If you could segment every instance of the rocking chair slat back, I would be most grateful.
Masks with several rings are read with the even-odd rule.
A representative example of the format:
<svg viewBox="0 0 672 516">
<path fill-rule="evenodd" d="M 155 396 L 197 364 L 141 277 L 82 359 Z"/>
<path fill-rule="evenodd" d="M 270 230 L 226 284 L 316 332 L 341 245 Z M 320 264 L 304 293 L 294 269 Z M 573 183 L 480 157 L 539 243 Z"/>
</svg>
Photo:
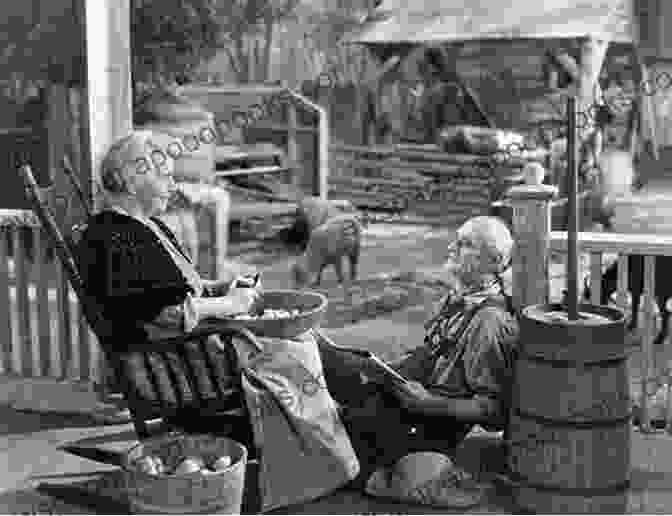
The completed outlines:
<svg viewBox="0 0 672 516">
<path fill-rule="evenodd" d="M 24 164 L 19 169 L 26 187 L 26 194 L 46 232 L 50 237 L 69 281 L 82 305 L 85 316 L 94 331 L 101 338 L 106 335 L 111 334 L 109 326 L 102 317 L 102 312 L 97 306 L 97 302 L 88 296 L 84 288 L 83 282 L 76 265 L 74 255 L 62 233 L 58 227 L 53 215 L 50 210 L 35 179 L 30 166 Z"/>
<path fill-rule="evenodd" d="M 71 163 L 67 155 L 65 155 L 62 160 L 62 167 L 73 186 L 74 190 L 75 190 L 88 218 L 94 213 L 88 199 L 87 199 L 79 179 L 74 171 Z"/>
<path fill-rule="evenodd" d="M 14 247 L 14 266 L 16 290 L 16 295 L 18 322 L 18 333 L 26 343 L 31 343 L 31 326 L 29 293 L 28 260 L 25 242 L 27 239 L 27 232 L 24 228 L 18 227 L 12 228 Z M 29 344 L 23 347 L 23 352 L 20 356 L 20 369 L 22 374 L 30 377 L 32 368 L 33 352 L 32 345 Z"/>
<path fill-rule="evenodd" d="M 53 269 L 55 264 L 47 259 L 47 250 L 43 236 L 44 230 L 41 228 L 33 228 L 33 243 L 35 251 L 35 264 L 41 264 L 34 267 L 34 272 L 36 287 L 38 320 L 39 352 L 40 361 L 39 368 L 41 375 L 46 376 L 55 376 L 56 372 L 51 368 L 54 364 L 51 360 L 51 340 L 50 336 L 51 328 L 51 321 L 49 305 L 49 291 L 48 287 L 49 269 Z"/>
<path fill-rule="evenodd" d="M 10 286 L 10 276 L 8 264 L 8 259 L 10 255 L 9 242 L 7 236 L 4 231 L 0 231 L 0 306 L 11 307 Z M 2 372 L 8 372 L 12 370 L 12 343 L 11 316 L 9 310 L 0 310 L 0 351 L 2 358 Z"/>
</svg>

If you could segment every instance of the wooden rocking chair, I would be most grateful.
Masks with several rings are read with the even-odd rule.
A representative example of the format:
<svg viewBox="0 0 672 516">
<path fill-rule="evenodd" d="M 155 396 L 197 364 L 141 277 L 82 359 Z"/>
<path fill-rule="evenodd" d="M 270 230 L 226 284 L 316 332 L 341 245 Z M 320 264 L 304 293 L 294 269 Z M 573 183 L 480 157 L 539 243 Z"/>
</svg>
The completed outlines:
<svg viewBox="0 0 672 516">
<path fill-rule="evenodd" d="M 192 332 L 178 337 L 131 343 L 119 343 L 115 337 L 111 323 L 103 318 L 98 302 L 87 293 L 76 263 L 72 238 L 63 235 L 45 201 L 29 165 L 22 165 L 19 170 L 26 187 L 26 194 L 51 241 L 81 305 L 84 316 L 98 339 L 104 354 L 129 407 L 136 432 L 140 440 L 150 437 L 149 421 L 162 420 L 167 431 L 216 433 L 226 435 L 248 446 L 251 459 L 259 456 L 254 448 L 251 425 L 242 390 L 240 370 L 234 345 L 234 339 L 246 346 L 260 347 L 251 333 L 227 327 L 223 324 L 200 325 Z M 88 212 L 88 206 L 80 189 L 78 193 Z"/>
</svg>

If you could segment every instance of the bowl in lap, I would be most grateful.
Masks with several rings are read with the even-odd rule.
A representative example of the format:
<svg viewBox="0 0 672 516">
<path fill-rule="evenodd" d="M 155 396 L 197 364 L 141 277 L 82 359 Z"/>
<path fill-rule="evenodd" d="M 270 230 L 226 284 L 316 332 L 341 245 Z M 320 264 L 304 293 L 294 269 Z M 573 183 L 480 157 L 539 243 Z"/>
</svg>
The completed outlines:
<svg viewBox="0 0 672 516">
<path fill-rule="evenodd" d="M 294 338 L 319 325 L 325 317 L 328 302 L 325 296 L 317 292 L 289 290 L 268 290 L 261 293 L 261 298 L 253 313 L 223 318 L 229 324 L 249 329 L 253 334 L 264 337 L 285 338 Z"/>
</svg>

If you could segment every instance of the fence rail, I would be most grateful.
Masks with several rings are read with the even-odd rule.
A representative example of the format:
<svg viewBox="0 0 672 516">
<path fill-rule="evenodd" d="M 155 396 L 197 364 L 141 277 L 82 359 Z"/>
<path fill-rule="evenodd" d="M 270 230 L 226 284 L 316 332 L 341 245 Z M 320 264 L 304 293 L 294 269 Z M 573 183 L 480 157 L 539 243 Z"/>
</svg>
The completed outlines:
<svg viewBox="0 0 672 516">
<path fill-rule="evenodd" d="M 85 321 L 79 308 L 79 304 L 61 265 L 50 248 L 49 240 L 31 211 L 19 210 L 0 210 L 0 306 L 5 307 L 0 310 L 0 371 L 5 374 L 13 374 L 25 377 L 45 377 L 78 379 L 100 383 L 103 373 L 102 354 L 96 338 Z"/>
<path fill-rule="evenodd" d="M 348 199 L 361 208 L 367 209 L 397 211 L 407 214 L 435 220 L 448 225 L 458 224 L 471 216 L 487 213 L 492 202 L 512 185 L 520 182 L 523 164 L 537 156 L 513 158 L 506 163 L 493 164 L 490 157 L 446 152 L 434 146 L 412 145 L 405 144 L 365 146 L 332 144 L 330 148 L 334 165 L 329 183 L 330 196 Z"/>
</svg>

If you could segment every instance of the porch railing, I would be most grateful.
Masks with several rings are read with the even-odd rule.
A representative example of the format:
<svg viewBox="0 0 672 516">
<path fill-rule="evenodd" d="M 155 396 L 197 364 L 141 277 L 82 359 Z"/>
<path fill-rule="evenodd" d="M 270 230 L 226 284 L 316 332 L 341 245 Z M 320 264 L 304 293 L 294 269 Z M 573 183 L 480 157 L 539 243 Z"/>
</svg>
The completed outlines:
<svg viewBox="0 0 672 516">
<path fill-rule="evenodd" d="M 47 237 L 33 213 L 26 210 L 0 210 L 0 371 L 4 374 L 17 375 L 25 377 L 44 377 L 77 379 L 99 383 L 103 375 L 102 356 L 97 340 L 84 319 L 75 295 L 60 263 L 54 256 Z"/>
<path fill-rule="evenodd" d="M 55 256 L 48 238 L 36 216 L 29 210 L 0 209 L 0 374 L 24 377 L 41 377 L 83 381 L 103 385 L 107 376 L 104 358 L 96 338 L 82 314 L 78 301 L 59 260 Z M 199 223 L 207 222 L 210 243 L 208 256 L 199 256 L 199 268 L 207 275 L 220 275 L 226 252 L 226 242 L 221 242 L 219 226 L 228 226 L 228 196 L 217 195 L 214 199 L 204 199 L 199 212 Z"/>
<path fill-rule="evenodd" d="M 654 350 L 654 341 L 660 321 L 655 296 L 655 256 L 672 256 L 672 235 L 599 233 L 580 232 L 578 239 L 579 252 L 588 256 L 587 272 L 590 278 L 592 303 L 601 304 L 601 278 L 606 264 L 604 259 L 611 257 L 617 260 L 618 279 L 615 300 L 616 304 L 627 312 L 629 308 L 628 293 L 628 255 L 644 255 L 644 275 L 643 290 L 639 305 L 639 322 L 635 338 L 641 347 L 641 363 L 631 363 L 631 367 L 640 367 L 640 374 L 630 374 L 639 378 L 641 389 L 639 402 L 641 409 L 641 424 L 644 429 L 649 427 L 649 396 L 656 393 L 663 375 L 669 374 L 669 365 L 657 363 L 657 356 L 663 349 Z M 551 208 L 558 189 L 540 184 L 515 187 L 508 192 L 509 200 L 513 206 L 513 230 L 517 245 L 513 263 L 513 291 L 515 304 L 519 308 L 534 304 L 547 303 L 551 297 L 550 257 L 552 252 L 567 252 L 567 231 L 551 231 Z M 669 429 L 672 422 L 672 406 L 668 405 L 666 418 Z"/>
</svg>

